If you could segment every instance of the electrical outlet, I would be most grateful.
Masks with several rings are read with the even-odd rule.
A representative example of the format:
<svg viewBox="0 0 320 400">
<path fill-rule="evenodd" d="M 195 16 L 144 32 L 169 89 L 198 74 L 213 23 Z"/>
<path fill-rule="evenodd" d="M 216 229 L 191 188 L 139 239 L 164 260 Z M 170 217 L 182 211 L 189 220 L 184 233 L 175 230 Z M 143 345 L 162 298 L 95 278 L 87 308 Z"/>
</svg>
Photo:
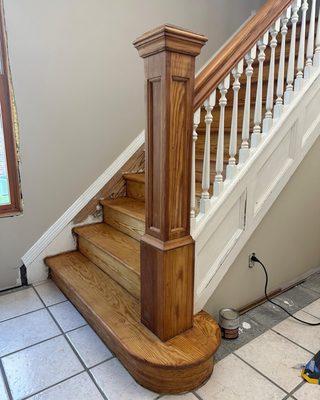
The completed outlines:
<svg viewBox="0 0 320 400">
<path fill-rule="evenodd" d="M 255 263 L 256 262 L 252 260 L 252 257 L 255 256 L 255 253 L 251 253 L 250 255 L 249 253 L 249 265 L 248 263 L 249 268 L 253 269 L 252 268 L 254 267 Z"/>
</svg>

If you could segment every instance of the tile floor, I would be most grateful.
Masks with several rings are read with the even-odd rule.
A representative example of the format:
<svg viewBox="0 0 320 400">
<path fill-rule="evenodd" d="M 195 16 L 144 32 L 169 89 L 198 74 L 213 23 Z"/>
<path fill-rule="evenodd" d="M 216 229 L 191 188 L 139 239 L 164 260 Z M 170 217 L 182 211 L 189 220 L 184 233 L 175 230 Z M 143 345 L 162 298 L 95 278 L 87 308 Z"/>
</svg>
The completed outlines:
<svg viewBox="0 0 320 400">
<path fill-rule="evenodd" d="M 50 280 L 38 285 L 0 295 L 0 400 L 20 400 L 24 399 L 41 400 L 149 400 L 161 399 L 166 400 L 285 400 L 301 400 L 320 399 L 320 386 L 304 383 L 300 376 L 300 366 L 312 358 L 313 354 L 320 350 L 320 327 L 311 327 L 300 324 L 272 305 L 266 303 L 250 311 L 241 317 L 241 327 L 239 340 L 233 341 L 223 341 L 216 357 L 217 362 L 214 373 L 207 383 L 193 393 L 189 393 L 179 396 L 160 396 L 139 386 L 131 377 L 73 306 Z M 320 322 L 320 274 L 309 279 L 304 283 L 277 297 L 276 301 L 285 306 L 299 317 L 312 322 Z"/>
</svg>

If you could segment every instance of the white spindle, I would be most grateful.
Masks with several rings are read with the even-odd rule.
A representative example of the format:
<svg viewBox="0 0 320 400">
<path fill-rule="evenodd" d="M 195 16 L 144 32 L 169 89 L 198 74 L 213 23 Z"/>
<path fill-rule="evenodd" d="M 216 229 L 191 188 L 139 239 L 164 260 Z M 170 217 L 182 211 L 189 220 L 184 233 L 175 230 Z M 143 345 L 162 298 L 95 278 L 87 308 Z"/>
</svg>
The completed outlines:
<svg viewBox="0 0 320 400">
<path fill-rule="evenodd" d="M 282 113 L 283 109 L 284 82 L 285 68 L 285 64 L 286 42 L 286 38 L 288 31 L 287 25 L 291 14 L 291 7 L 289 7 L 281 19 L 282 26 L 281 27 L 281 44 L 280 57 L 278 73 L 277 88 L 276 94 L 277 96 L 276 103 L 274 107 L 274 118 L 276 119 L 280 117 Z"/>
<path fill-rule="evenodd" d="M 243 59 L 237 66 L 237 67 L 233 69 L 232 74 L 234 79 L 233 86 L 233 106 L 231 128 L 230 134 L 229 153 L 229 160 L 226 171 L 226 178 L 229 180 L 233 179 L 237 172 L 236 160 L 237 148 L 238 124 L 238 98 L 240 87 L 241 87 L 240 82 L 240 78 L 243 72 Z"/>
<path fill-rule="evenodd" d="M 227 100 L 226 95 L 230 86 L 230 74 L 218 87 L 221 95 L 219 101 L 220 111 L 220 115 L 218 137 L 217 149 L 216 164 L 216 172 L 214 184 L 214 196 L 219 196 L 223 189 L 224 184 L 223 180 L 224 154 L 224 147 L 225 113 L 225 108 L 227 104 Z"/>
<path fill-rule="evenodd" d="M 191 223 L 191 228 L 193 228 L 195 220 L 196 214 L 196 159 L 196 142 L 198 138 L 197 129 L 200 122 L 201 108 L 199 108 L 194 114 L 193 131 L 192 140 L 193 138 L 192 145 L 192 158 L 191 181 L 191 201 L 190 205 L 191 209 L 190 213 Z"/>
<path fill-rule="evenodd" d="M 306 22 L 308 6 L 308 0 L 303 0 L 303 3 L 301 8 L 302 12 L 302 16 L 301 27 L 300 36 L 299 51 L 297 65 L 297 74 L 295 82 L 295 90 L 301 90 L 301 89 L 303 85 L 303 81 L 305 57 L 305 52 L 306 30 Z"/>
<path fill-rule="evenodd" d="M 315 26 L 316 8 L 316 0 L 312 0 L 312 4 L 311 11 L 309 26 L 309 32 L 307 48 L 307 53 L 306 58 L 307 56 L 305 67 L 305 79 L 307 79 L 311 76 L 312 72 L 313 63 L 314 47 Z"/>
<path fill-rule="evenodd" d="M 316 46 L 314 58 L 314 65 L 315 67 L 319 67 L 320 65 L 320 8 L 319 6 L 319 11 L 317 25 L 316 41 L 315 46 Z"/>
<path fill-rule="evenodd" d="M 251 82 L 253 73 L 253 69 L 252 65 L 256 56 L 256 45 L 251 50 L 245 57 L 246 62 L 247 66 L 245 73 L 246 73 L 246 90 L 244 112 L 243 118 L 242 133 L 242 140 L 241 147 L 239 153 L 239 165 L 243 164 L 249 157 L 250 153 L 249 145 L 250 133 L 250 121 L 251 99 Z"/>
<path fill-rule="evenodd" d="M 253 132 L 251 138 L 251 147 L 256 149 L 261 140 L 261 134 L 262 112 L 262 105 L 263 83 L 263 72 L 264 62 L 266 57 L 265 52 L 268 43 L 269 33 L 268 31 L 258 43 L 259 55 L 258 54 L 259 67 L 257 87 L 256 96 L 255 108 L 254 119 L 254 125 Z"/>
<path fill-rule="evenodd" d="M 200 203 L 200 211 L 205 214 L 208 208 L 210 197 L 209 192 L 210 188 L 211 168 L 210 164 L 211 162 L 211 149 L 210 145 L 211 133 L 211 126 L 213 118 L 212 115 L 212 111 L 216 101 L 216 91 L 214 91 L 205 102 L 204 106 L 206 110 L 205 122 L 206 126 L 205 142 L 203 163 L 202 180 L 202 193 Z"/>
<path fill-rule="evenodd" d="M 265 117 L 263 121 L 263 132 L 264 134 L 268 133 L 272 126 L 273 122 L 273 117 L 274 95 L 274 91 L 275 59 L 275 53 L 277 45 L 277 36 L 279 32 L 280 28 L 280 19 L 275 23 L 270 30 L 271 39 L 270 44 L 271 52 L 269 70 L 268 82 L 267 91 L 266 106 L 266 110 Z"/>
<path fill-rule="evenodd" d="M 291 36 L 290 49 L 288 65 L 287 76 L 287 84 L 285 93 L 284 98 L 284 104 L 288 104 L 292 101 L 293 97 L 293 88 L 295 68 L 295 61 L 296 51 L 295 53 L 296 45 L 296 32 L 297 22 L 299 21 L 299 17 L 298 12 L 300 8 L 301 4 L 301 0 L 295 0 L 292 6 L 292 14 L 291 21 L 292 25 L 291 30 Z"/>
</svg>

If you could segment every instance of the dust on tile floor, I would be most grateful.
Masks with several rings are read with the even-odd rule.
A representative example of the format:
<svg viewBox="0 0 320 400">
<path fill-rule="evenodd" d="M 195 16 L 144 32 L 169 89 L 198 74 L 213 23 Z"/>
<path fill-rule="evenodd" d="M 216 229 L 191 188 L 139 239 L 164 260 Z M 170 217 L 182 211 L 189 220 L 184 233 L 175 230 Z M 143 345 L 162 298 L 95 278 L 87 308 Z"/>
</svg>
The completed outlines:
<svg viewBox="0 0 320 400">
<path fill-rule="evenodd" d="M 223 341 L 216 356 L 216 362 L 214 374 L 202 387 L 193 392 L 178 396 L 159 395 L 143 388 L 137 384 L 83 318 L 52 281 L 48 280 L 36 286 L 0 295 L 0 400 L 7 400 L 146 400 L 160 399 L 165 400 L 279 400 L 307 400 L 320 398 L 320 386 L 306 384 L 300 376 L 300 366 L 312 358 L 313 354 L 320 350 L 320 327 L 312 327 L 300 324 L 269 303 L 265 303 L 242 316 L 239 340 L 231 341 Z M 313 322 L 320 322 L 320 275 L 318 274 L 276 298 L 276 302 L 284 306 L 298 317 Z"/>
</svg>

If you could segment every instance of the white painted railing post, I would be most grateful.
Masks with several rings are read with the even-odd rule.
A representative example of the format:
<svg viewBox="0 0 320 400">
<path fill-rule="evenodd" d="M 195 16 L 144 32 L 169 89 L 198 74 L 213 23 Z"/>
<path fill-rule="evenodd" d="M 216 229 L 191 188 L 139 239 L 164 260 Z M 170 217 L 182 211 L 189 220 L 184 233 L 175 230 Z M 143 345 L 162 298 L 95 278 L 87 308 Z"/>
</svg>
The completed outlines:
<svg viewBox="0 0 320 400">
<path fill-rule="evenodd" d="M 249 158 L 250 152 L 249 146 L 250 134 L 250 121 L 251 99 L 251 84 L 253 72 L 253 68 L 252 65 L 256 56 L 256 44 L 246 56 L 245 58 L 247 66 L 245 73 L 246 73 L 246 90 L 244 112 L 243 118 L 242 133 L 242 141 L 241 148 L 239 152 L 239 164 L 241 165 Z"/>
<path fill-rule="evenodd" d="M 217 148 L 216 167 L 216 173 L 214 183 L 214 196 L 219 196 L 223 190 L 224 183 L 223 180 L 224 158 L 224 148 L 225 114 L 225 108 L 227 104 L 227 100 L 226 95 L 230 86 L 230 76 L 229 74 L 224 80 L 218 87 L 221 94 L 220 101 L 219 99 L 220 113 L 219 127 Z"/>
<path fill-rule="evenodd" d="M 261 141 L 261 137 L 262 109 L 263 82 L 263 72 L 264 62 L 266 57 L 265 52 L 268 43 L 269 33 L 268 31 L 258 43 L 259 55 L 258 54 L 259 68 L 257 86 L 255 107 L 254 120 L 254 125 L 253 132 L 251 136 L 251 147 L 256 148 Z"/>
<path fill-rule="evenodd" d="M 285 105 L 290 104 L 293 98 L 294 92 L 293 93 L 294 85 L 293 87 L 294 81 L 295 70 L 296 42 L 296 29 L 299 18 L 298 12 L 301 6 L 301 0 L 295 0 L 292 6 L 292 11 L 291 24 L 292 22 L 291 31 L 291 38 L 289 58 L 288 64 L 287 77 L 287 84 L 285 93 L 284 97 L 284 101 Z"/>
<path fill-rule="evenodd" d="M 279 32 L 280 28 L 280 20 L 279 18 L 270 30 L 271 40 L 270 42 L 271 52 L 269 69 L 268 84 L 267 89 L 266 110 L 265 117 L 263 121 L 263 134 L 267 134 L 271 128 L 273 123 L 273 117 L 274 95 L 274 89 L 275 77 L 274 79 L 275 71 L 275 53 L 277 45 L 277 36 Z"/>
<path fill-rule="evenodd" d="M 295 90 L 301 90 L 301 89 L 303 85 L 304 67 L 305 59 L 305 52 L 306 30 L 306 21 L 308 6 L 308 0 L 303 0 L 303 3 L 301 8 L 302 12 L 302 17 L 301 26 L 300 37 L 299 50 L 297 66 L 297 74 L 295 82 Z"/>
<path fill-rule="evenodd" d="M 316 41 L 315 46 L 316 46 L 314 58 L 314 65 L 315 67 L 319 67 L 320 65 L 320 8 L 319 6 L 319 11 L 317 25 Z"/>
<path fill-rule="evenodd" d="M 216 91 L 214 91 L 205 102 L 204 106 L 206 110 L 205 122 L 206 126 L 205 142 L 204 153 L 203 165 L 202 178 L 202 193 L 200 203 L 200 211 L 205 214 L 209 205 L 210 197 L 209 192 L 211 184 L 211 125 L 213 120 L 212 111 L 215 105 L 216 99 Z"/>
<path fill-rule="evenodd" d="M 237 67 L 232 70 L 232 74 L 234 79 L 233 86 L 233 106 L 231 128 L 230 134 L 229 153 L 229 161 L 226 170 L 226 179 L 229 180 L 233 179 L 237 172 L 236 159 L 237 150 L 238 128 L 238 98 L 241 85 L 240 82 L 240 78 L 243 72 L 243 59 L 237 66 Z"/>
<path fill-rule="evenodd" d="M 307 79 L 311 77 L 313 64 L 314 46 L 315 27 L 316 7 L 316 0 L 312 0 L 311 15 L 310 14 L 309 31 L 307 49 L 307 53 L 306 58 L 307 56 L 305 67 L 305 78 Z"/>
<path fill-rule="evenodd" d="M 194 114 L 193 132 L 192 139 L 193 139 L 192 144 L 192 158 L 191 181 L 191 200 L 190 205 L 191 209 L 190 214 L 190 221 L 191 229 L 193 229 L 195 224 L 196 210 L 196 142 L 198 138 L 197 130 L 198 126 L 200 123 L 201 109 L 199 108 Z"/>
<path fill-rule="evenodd" d="M 291 7 L 289 7 L 281 19 L 282 26 L 281 27 L 281 44 L 280 57 L 278 73 L 277 88 L 276 94 L 277 96 L 276 103 L 274 107 L 274 119 L 280 118 L 281 114 L 282 114 L 284 105 L 283 104 L 284 86 L 285 64 L 286 42 L 286 37 L 288 32 L 288 28 L 287 26 L 289 19 L 291 15 Z"/>
</svg>

